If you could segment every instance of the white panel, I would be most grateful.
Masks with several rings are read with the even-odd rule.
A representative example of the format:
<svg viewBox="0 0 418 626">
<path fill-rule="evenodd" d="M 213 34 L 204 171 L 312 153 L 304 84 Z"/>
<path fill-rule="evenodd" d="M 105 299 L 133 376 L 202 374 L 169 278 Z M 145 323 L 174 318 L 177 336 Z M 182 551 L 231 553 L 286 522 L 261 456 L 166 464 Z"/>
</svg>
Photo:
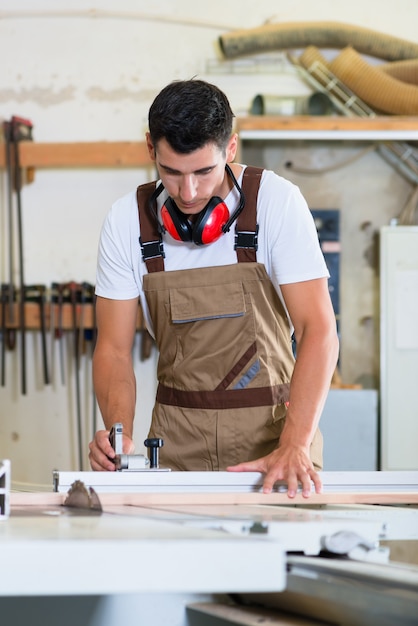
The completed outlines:
<svg viewBox="0 0 418 626">
<path fill-rule="evenodd" d="M 418 269 L 418 227 L 407 226 L 382 227 L 381 236 L 381 301 L 380 305 L 381 317 L 381 465 L 384 470 L 418 469 Z"/>
<path fill-rule="evenodd" d="M 58 507 L 36 512 L 26 509 L 13 511 L 9 519 L 0 526 L 0 545 L 2 572 L 0 583 L 0 596 L 85 595 L 129 593 L 191 593 L 281 590 L 285 587 L 285 564 L 283 544 L 279 538 L 261 534 L 239 536 L 212 529 L 187 527 L 183 524 L 154 519 L 148 520 L 140 515 L 103 514 L 77 515 Z"/>
<path fill-rule="evenodd" d="M 343 471 L 364 470 L 369 471 L 377 469 L 377 448 L 378 444 L 377 419 L 378 391 L 374 389 L 331 389 L 328 394 L 327 400 L 321 416 L 320 427 L 324 441 L 323 466 L 325 471 Z"/>
<path fill-rule="evenodd" d="M 418 270 L 402 270 L 395 273 L 395 305 L 396 349 L 418 349 Z"/>
</svg>

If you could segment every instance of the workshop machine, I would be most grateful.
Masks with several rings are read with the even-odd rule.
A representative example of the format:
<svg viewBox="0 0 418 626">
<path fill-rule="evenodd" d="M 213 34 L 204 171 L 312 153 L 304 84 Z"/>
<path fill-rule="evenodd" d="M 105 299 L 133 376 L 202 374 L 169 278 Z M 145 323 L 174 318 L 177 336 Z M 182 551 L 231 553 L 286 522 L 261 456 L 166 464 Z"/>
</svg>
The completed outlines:
<svg viewBox="0 0 418 626">
<path fill-rule="evenodd" d="M 418 472 L 322 472 L 323 492 L 304 499 L 301 493 L 289 500 L 284 483 L 278 483 L 271 494 L 263 494 L 261 473 L 205 472 L 179 472 L 159 467 L 159 450 L 164 442 L 158 438 L 145 441 L 149 456 L 122 454 L 122 426 L 116 423 L 111 433 L 116 472 L 54 471 L 52 492 L 30 493 L 10 492 L 10 463 L 0 464 L 0 550 L 4 575 L 0 579 L 0 616 L 13 609 L 14 624 L 79 623 L 88 626 L 133 626 L 140 623 L 162 626 L 224 626 L 228 624 L 254 624 L 268 618 L 273 625 L 286 614 L 289 623 L 323 623 L 355 626 L 376 623 L 385 626 L 418 624 L 418 566 L 397 561 L 391 557 L 391 545 L 418 546 Z"/>
</svg>

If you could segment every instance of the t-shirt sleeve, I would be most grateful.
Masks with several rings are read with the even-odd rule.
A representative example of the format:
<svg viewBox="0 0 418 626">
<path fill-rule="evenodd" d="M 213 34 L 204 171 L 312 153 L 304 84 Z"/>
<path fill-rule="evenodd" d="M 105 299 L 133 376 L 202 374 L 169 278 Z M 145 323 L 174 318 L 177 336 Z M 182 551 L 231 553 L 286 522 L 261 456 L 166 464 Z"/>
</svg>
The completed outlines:
<svg viewBox="0 0 418 626">
<path fill-rule="evenodd" d="M 117 203 L 113 205 L 105 220 L 100 234 L 96 277 L 96 295 L 110 299 L 121 300 L 133 299 L 139 296 L 139 290 L 135 278 L 132 259 L 132 238 L 129 208 L 123 205 L 127 203 L 125 198 L 125 203 Z"/>
<path fill-rule="evenodd" d="M 269 193 L 261 195 L 266 201 L 264 208 L 264 223 L 266 247 L 264 252 L 273 280 L 277 285 L 295 283 L 329 276 L 329 274 L 320 245 L 317 232 L 313 218 L 306 201 L 297 186 L 290 182 L 273 174 L 269 173 L 265 182 Z"/>
</svg>

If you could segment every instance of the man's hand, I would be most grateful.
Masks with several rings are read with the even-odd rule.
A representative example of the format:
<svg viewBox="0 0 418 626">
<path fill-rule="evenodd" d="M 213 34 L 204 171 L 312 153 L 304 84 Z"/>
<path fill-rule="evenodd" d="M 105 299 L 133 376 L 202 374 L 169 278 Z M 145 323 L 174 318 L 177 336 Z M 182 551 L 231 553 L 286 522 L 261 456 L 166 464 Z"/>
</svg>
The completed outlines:
<svg viewBox="0 0 418 626">
<path fill-rule="evenodd" d="M 106 430 L 100 430 L 102 431 L 97 431 L 93 440 L 89 445 L 89 458 L 92 469 L 96 471 L 115 471 L 115 465 L 113 461 L 115 456 L 115 452 L 110 443 L 109 438 L 110 431 Z M 134 444 L 132 440 L 124 434 L 123 436 L 123 450 L 124 454 L 134 454 Z"/>
<path fill-rule="evenodd" d="M 289 499 L 295 497 L 298 489 L 298 484 L 301 483 L 302 487 L 302 495 L 307 498 L 311 495 L 312 481 L 314 484 L 316 493 L 321 493 L 322 489 L 322 482 L 318 473 L 314 468 L 309 456 L 309 451 L 300 446 L 284 445 L 278 448 L 268 455 L 259 459 L 248 462 L 244 462 L 234 466 L 227 467 L 227 471 L 238 472 L 260 472 L 265 475 L 263 485 L 263 493 L 271 493 L 271 492 L 276 481 L 283 481 L 287 483 Z"/>
</svg>

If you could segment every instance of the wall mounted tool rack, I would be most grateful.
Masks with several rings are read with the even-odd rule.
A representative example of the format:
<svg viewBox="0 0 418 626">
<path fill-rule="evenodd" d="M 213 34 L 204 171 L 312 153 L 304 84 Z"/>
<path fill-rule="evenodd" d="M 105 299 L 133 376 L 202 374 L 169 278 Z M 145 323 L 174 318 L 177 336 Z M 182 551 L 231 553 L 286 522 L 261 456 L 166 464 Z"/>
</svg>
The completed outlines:
<svg viewBox="0 0 418 626">
<path fill-rule="evenodd" d="M 85 142 L 63 143 L 38 143 L 31 141 L 22 141 L 18 143 L 19 157 L 19 162 L 24 173 L 22 179 L 27 183 L 33 182 L 36 169 L 73 168 L 153 168 L 153 164 L 149 157 L 148 150 L 145 142 Z M 53 320 L 53 327 L 57 327 L 59 322 L 62 330 L 73 330 L 73 307 L 71 302 L 64 301 L 61 307 L 53 302 L 54 299 L 47 288 L 43 316 L 43 321 L 49 329 Z M 0 324 L 8 329 L 18 329 L 20 325 L 19 289 L 15 290 L 12 304 L 7 296 L 7 305 L 0 308 Z M 28 302 L 25 294 L 25 327 L 29 330 L 40 330 L 42 323 L 39 302 Z M 92 302 L 77 303 L 76 308 L 77 321 L 86 329 L 95 327 Z M 5 150 L 0 150 L 0 168 L 6 168 L 6 159 Z M 143 329 L 142 311 L 139 305 L 138 312 L 137 329 Z"/>
<path fill-rule="evenodd" d="M 25 326 L 27 330 L 40 330 L 43 322 L 48 329 L 73 330 L 74 326 L 73 309 L 73 304 L 67 301 L 60 305 L 54 302 L 48 301 L 44 303 L 43 317 L 43 321 L 41 315 L 41 310 L 38 302 L 31 302 L 25 301 Z M 75 308 L 76 312 L 77 328 L 90 329 L 95 328 L 93 305 L 92 302 L 81 303 L 77 302 Z M 0 307 L 0 327 L 3 327 L 3 314 L 4 316 L 4 327 L 7 329 L 20 329 L 20 308 L 18 302 L 14 302 L 11 310 L 8 303 L 5 307 Z M 141 306 L 138 304 L 137 329 L 139 330 L 143 329 L 143 318 Z"/>
</svg>

